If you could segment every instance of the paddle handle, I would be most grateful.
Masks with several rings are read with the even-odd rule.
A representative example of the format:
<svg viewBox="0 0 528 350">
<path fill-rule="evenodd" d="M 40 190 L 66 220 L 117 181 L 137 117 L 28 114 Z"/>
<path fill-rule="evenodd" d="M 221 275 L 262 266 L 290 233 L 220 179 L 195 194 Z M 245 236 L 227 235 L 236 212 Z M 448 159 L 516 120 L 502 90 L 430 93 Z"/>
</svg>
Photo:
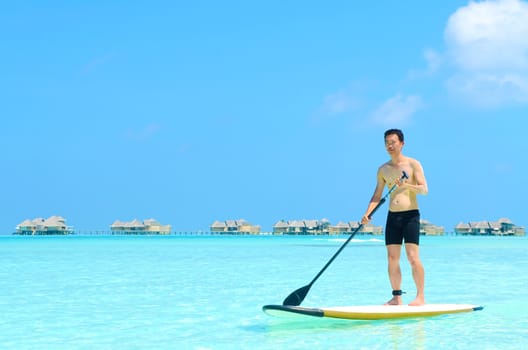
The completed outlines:
<svg viewBox="0 0 528 350">
<path fill-rule="evenodd" d="M 371 212 L 369 213 L 368 218 L 370 220 L 375 212 L 380 208 L 383 203 L 385 203 L 386 199 L 398 186 L 397 184 L 394 184 L 385 195 L 379 202 Z M 400 177 L 400 181 L 406 179 L 408 179 L 408 176 L 406 172 L 404 171 L 402 171 L 402 176 Z"/>
</svg>

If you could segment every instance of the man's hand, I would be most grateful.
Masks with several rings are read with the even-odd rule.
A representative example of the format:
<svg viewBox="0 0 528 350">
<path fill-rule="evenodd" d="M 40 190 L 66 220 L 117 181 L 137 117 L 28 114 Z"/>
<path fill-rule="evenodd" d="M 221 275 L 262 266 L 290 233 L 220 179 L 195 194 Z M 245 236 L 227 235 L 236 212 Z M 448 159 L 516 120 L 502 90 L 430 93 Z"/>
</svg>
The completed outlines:
<svg viewBox="0 0 528 350">
<path fill-rule="evenodd" d="M 394 182 L 397 187 L 401 187 L 405 185 L 406 183 L 407 185 L 406 179 L 402 177 L 399 178 Z"/>
<path fill-rule="evenodd" d="M 362 217 L 361 222 L 361 224 L 364 225 L 368 224 L 370 221 L 369 216 L 368 218 L 368 214 L 366 214 Z"/>
</svg>

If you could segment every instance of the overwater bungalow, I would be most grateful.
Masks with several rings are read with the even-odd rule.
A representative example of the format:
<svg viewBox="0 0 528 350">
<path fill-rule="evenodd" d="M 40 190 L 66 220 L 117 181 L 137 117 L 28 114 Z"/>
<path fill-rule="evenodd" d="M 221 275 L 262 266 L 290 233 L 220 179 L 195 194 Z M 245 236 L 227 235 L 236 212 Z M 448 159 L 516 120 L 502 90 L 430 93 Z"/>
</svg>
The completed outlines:
<svg viewBox="0 0 528 350">
<path fill-rule="evenodd" d="M 365 225 L 364 224 L 362 228 L 358 233 L 368 234 L 377 235 L 382 235 L 383 233 L 383 227 L 374 225 L 371 223 L 369 223 Z M 349 223 L 351 231 L 352 232 L 357 229 L 361 223 L 358 221 L 350 221 Z"/>
<path fill-rule="evenodd" d="M 310 233 L 306 226 L 304 220 L 293 220 L 288 222 L 288 229 L 287 234 L 306 234 L 313 233 L 313 227 Z"/>
<path fill-rule="evenodd" d="M 129 222 L 123 222 L 117 219 L 110 227 L 112 234 L 125 235 L 163 235 L 171 233 L 171 225 L 162 225 L 154 219 L 147 219 L 142 222 L 136 219 Z"/>
<path fill-rule="evenodd" d="M 273 233 L 276 234 L 284 234 L 288 232 L 289 225 L 288 222 L 284 221 L 285 220 L 281 220 L 274 224 L 273 226 Z"/>
<path fill-rule="evenodd" d="M 289 221 L 281 220 L 277 222 L 273 225 L 273 233 L 276 234 L 304 235 L 309 235 L 328 234 L 328 230 L 330 225 L 329 221 L 327 219 L 317 220 L 304 220 L 291 220 Z"/>
<path fill-rule="evenodd" d="M 236 220 L 215 221 L 210 225 L 210 229 L 211 233 L 230 234 L 256 234 L 260 233 L 261 229 L 260 225 L 254 225 L 243 219 Z"/>
<path fill-rule="evenodd" d="M 345 234 L 354 232 L 358 228 L 360 224 L 359 222 L 351 221 L 347 223 L 341 221 L 335 225 L 332 225 L 327 219 L 315 220 L 301 220 L 289 220 L 291 221 L 280 220 L 273 225 L 273 234 L 305 235 L 336 234 Z M 382 234 L 382 227 L 369 224 L 363 226 L 358 233 L 369 234 Z"/>
<path fill-rule="evenodd" d="M 213 232 L 221 232 L 219 233 L 227 232 L 227 225 L 225 221 L 214 221 L 210 226 L 210 231 Z"/>
<path fill-rule="evenodd" d="M 361 223 L 357 221 L 351 221 L 347 222 L 341 221 L 334 225 L 333 225 L 326 219 L 320 220 L 292 220 L 288 221 L 284 220 L 280 220 L 273 225 L 273 234 L 280 234 L 303 235 L 331 234 L 329 235 L 342 234 L 350 234 L 354 232 L 359 228 Z M 420 220 L 420 234 L 425 235 L 444 235 L 444 227 L 435 225 L 426 220 Z M 383 227 L 369 223 L 362 226 L 357 233 L 360 234 L 383 235 Z"/>
<path fill-rule="evenodd" d="M 74 233 L 73 228 L 66 225 L 66 219 L 60 216 L 52 216 L 46 219 L 40 218 L 36 218 L 32 220 L 26 219 L 21 223 L 16 226 L 16 231 L 12 234 L 23 235 L 68 235 Z"/>
<path fill-rule="evenodd" d="M 340 221 L 335 225 L 331 225 L 329 228 L 329 234 L 344 234 L 350 232 L 351 229 L 350 224 Z"/>
<path fill-rule="evenodd" d="M 484 221 L 480 221 L 465 223 L 461 222 L 455 226 L 455 233 L 462 235 L 510 235 L 521 236 L 525 235 L 525 229 L 526 228 L 514 225 L 510 219 L 506 218 L 502 218 L 494 222 Z"/>
<path fill-rule="evenodd" d="M 328 234 L 350 234 L 356 231 L 360 226 L 360 222 L 356 221 L 350 221 L 347 223 L 341 221 L 334 225 L 330 225 L 328 229 Z M 361 227 L 357 233 L 360 234 L 367 234 L 380 235 L 384 232 L 382 226 L 376 226 L 370 223 Z"/>
<path fill-rule="evenodd" d="M 445 231 L 444 227 L 442 226 L 438 226 L 431 223 L 427 220 L 421 219 L 420 222 L 420 234 L 423 235 L 444 235 Z"/>
<path fill-rule="evenodd" d="M 455 226 L 455 233 L 463 235 L 466 235 L 471 233 L 471 226 L 467 223 L 460 222 L 460 223 Z"/>
</svg>

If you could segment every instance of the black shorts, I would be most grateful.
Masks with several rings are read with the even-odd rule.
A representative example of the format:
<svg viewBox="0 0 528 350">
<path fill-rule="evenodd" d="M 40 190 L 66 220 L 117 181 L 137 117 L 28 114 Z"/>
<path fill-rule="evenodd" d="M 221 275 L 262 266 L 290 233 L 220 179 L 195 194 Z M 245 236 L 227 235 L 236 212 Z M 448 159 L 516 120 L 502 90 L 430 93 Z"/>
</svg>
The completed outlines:
<svg viewBox="0 0 528 350">
<path fill-rule="evenodd" d="M 420 226 L 420 214 L 418 209 L 399 212 L 388 212 L 387 220 L 385 230 L 385 241 L 386 245 L 393 244 L 402 245 L 402 242 L 409 243 L 419 244 Z"/>
</svg>

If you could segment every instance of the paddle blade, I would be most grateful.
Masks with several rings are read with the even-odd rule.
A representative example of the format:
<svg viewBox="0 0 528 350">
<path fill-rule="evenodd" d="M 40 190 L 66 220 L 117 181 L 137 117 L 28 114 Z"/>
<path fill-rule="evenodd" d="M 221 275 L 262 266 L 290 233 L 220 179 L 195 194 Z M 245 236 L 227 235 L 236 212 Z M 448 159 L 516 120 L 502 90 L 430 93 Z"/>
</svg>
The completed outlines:
<svg viewBox="0 0 528 350">
<path fill-rule="evenodd" d="M 293 292 L 283 301 L 283 305 L 294 306 L 299 306 L 302 302 L 306 296 L 311 287 L 311 283 L 298 289 Z"/>
</svg>

